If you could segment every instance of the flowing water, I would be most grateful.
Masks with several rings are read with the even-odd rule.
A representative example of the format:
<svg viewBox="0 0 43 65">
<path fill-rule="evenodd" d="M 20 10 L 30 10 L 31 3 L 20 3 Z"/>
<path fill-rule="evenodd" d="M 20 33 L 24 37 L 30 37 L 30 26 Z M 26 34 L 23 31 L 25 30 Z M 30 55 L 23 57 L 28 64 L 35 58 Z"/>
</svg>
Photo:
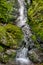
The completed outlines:
<svg viewBox="0 0 43 65">
<path fill-rule="evenodd" d="M 19 6 L 20 6 L 19 9 L 19 14 L 20 14 L 18 18 L 19 21 L 18 21 L 17 25 L 22 28 L 22 30 L 24 34 L 25 47 L 22 47 L 22 48 L 18 50 L 16 58 L 16 61 L 17 65 L 32 65 L 32 63 L 27 56 L 28 51 L 28 47 L 31 42 L 33 44 L 31 39 L 30 36 L 32 35 L 30 29 L 29 25 L 26 23 L 27 17 L 27 13 L 25 5 L 26 4 L 24 0 L 18 0 Z M 27 1 L 30 2 L 30 0 Z"/>
</svg>

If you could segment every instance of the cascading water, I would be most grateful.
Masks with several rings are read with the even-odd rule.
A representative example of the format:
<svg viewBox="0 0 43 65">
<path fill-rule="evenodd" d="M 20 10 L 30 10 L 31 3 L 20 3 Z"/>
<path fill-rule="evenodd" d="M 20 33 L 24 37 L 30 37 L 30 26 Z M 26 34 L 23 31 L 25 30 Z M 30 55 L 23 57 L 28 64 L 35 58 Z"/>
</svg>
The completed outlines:
<svg viewBox="0 0 43 65">
<path fill-rule="evenodd" d="M 19 10 L 20 16 L 18 17 L 19 21 L 17 24 L 17 25 L 21 27 L 21 26 L 25 25 L 26 19 L 26 15 L 25 11 L 26 13 L 25 5 L 25 1 L 23 0 L 18 0 L 20 6 Z"/>
<path fill-rule="evenodd" d="M 18 0 L 19 6 L 20 4 L 19 12 L 20 16 L 18 17 L 19 21 L 17 24 L 20 28 L 21 27 L 24 34 L 24 40 L 26 44 L 25 47 L 21 48 L 17 53 L 16 60 L 17 65 L 30 65 L 31 63 L 31 62 L 27 56 L 28 48 L 29 45 L 27 44 L 32 43 L 32 41 L 30 37 L 32 35 L 30 29 L 29 25 L 26 23 L 27 18 L 27 14 L 26 11 L 27 13 L 25 6 L 25 1 L 23 0 Z M 27 1 L 30 2 L 30 0 Z M 29 40 L 28 41 L 28 39 L 29 39 Z"/>
</svg>

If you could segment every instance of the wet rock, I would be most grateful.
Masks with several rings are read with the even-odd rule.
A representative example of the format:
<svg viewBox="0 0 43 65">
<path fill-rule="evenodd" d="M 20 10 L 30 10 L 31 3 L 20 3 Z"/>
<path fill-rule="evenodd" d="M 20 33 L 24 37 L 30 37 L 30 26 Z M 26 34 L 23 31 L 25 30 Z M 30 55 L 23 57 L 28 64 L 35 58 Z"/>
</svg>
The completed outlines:
<svg viewBox="0 0 43 65">
<path fill-rule="evenodd" d="M 18 27 L 14 26 L 16 25 L 10 24 L 8 24 L 4 26 L 0 26 L 0 62 L 4 64 L 9 62 L 9 60 L 13 60 L 16 56 L 16 50 L 20 47 L 20 43 L 22 38 L 22 30 Z M 12 28 L 12 26 L 13 26 L 13 27 Z M 16 35 L 16 33 L 17 33 L 17 34 Z M 18 35 L 19 35 L 19 36 L 18 37 Z"/>
<path fill-rule="evenodd" d="M 7 50 L 6 52 L 0 53 L 0 62 L 4 64 L 9 62 L 9 60 L 13 60 L 16 56 L 16 51 L 12 50 Z"/>
<path fill-rule="evenodd" d="M 5 53 L 9 55 L 16 55 L 16 50 L 8 49 Z"/>
<path fill-rule="evenodd" d="M 40 39 L 40 37 L 38 37 L 37 40 L 40 44 L 43 44 L 43 40 Z"/>
<path fill-rule="evenodd" d="M 3 52 L 4 53 L 0 53 L 0 63 L 3 63 L 4 64 L 9 61 L 9 56 L 7 55 Z"/>
<path fill-rule="evenodd" d="M 43 62 L 43 54 L 40 50 L 34 49 L 33 49 L 29 51 L 29 58 L 34 62 Z"/>
</svg>

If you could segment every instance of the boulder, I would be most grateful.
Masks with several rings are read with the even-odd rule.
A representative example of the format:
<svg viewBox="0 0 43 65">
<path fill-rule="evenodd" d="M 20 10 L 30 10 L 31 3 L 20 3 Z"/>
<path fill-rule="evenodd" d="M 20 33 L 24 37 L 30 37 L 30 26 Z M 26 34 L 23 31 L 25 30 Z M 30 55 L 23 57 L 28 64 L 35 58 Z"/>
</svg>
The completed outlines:
<svg viewBox="0 0 43 65">
<path fill-rule="evenodd" d="M 34 49 L 33 49 L 29 51 L 29 58 L 34 62 L 43 62 L 43 54 L 40 50 Z"/>
</svg>

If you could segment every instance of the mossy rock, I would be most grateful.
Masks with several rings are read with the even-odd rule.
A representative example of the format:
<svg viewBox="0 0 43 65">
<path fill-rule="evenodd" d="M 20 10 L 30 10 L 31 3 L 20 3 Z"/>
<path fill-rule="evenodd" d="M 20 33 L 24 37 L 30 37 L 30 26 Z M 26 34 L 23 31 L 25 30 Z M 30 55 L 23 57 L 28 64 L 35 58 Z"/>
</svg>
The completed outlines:
<svg viewBox="0 0 43 65">
<path fill-rule="evenodd" d="M 37 63 L 41 62 L 39 63 L 43 62 L 43 52 L 39 51 L 41 50 L 35 49 L 33 49 L 29 51 L 29 57 L 33 62 Z"/>
<path fill-rule="evenodd" d="M 21 40 L 22 42 L 23 34 L 21 28 L 18 27 L 12 24 L 8 24 L 4 26 L 0 26 L 0 44 L 4 44 L 5 46 L 9 46 L 11 48 L 15 48 L 19 47 Z"/>
<path fill-rule="evenodd" d="M 0 55 L 0 62 L 5 63 L 9 62 L 9 60 L 14 60 L 16 56 L 16 50 L 10 49 L 7 50 L 3 52 L 1 50 Z"/>
<path fill-rule="evenodd" d="M 1 46 L 0 47 L 0 54 L 2 51 L 3 53 L 5 49 Z"/>
<path fill-rule="evenodd" d="M 0 45 L 1 43 L 4 44 L 6 43 L 6 31 L 4 26 L 0 26 Z"/>
<path fill-rule="evenodd" d="M 32 35 L 31 38 L 32 39 L 34 43 L 34 47 L 41 50 L 41 47 L 37 40 L 37 39 L 36 35 Z"/>
<path fill-rule="evenodd" d="M 5 54 L 4 55 L 2 59 L 3 62 L 6 63 L 9 61 L 9 56 Z"/>
<path fill-rule="evenodd" d="M 32 3 L 28 9 L 28 16 L 29 20 L 28 21 L 30 25 L 33 32 L 35 33 L 37 38 L 39 37 L 43 42 L 43 0 L 32 0 Z"/>
<path fill-rule="evenodd" d="M 3 54 L 1 55 L 0 56 L 0 62 L 3 63 L 7 63 L 11 57 L 7 56 L 9 55 Z"/>
<path fill-rule="evenodd" d="M 36 53 L 34 51 L 29 54 L 29 58 L 34 62 L 38 62 L 38 55 L 36 55 Z"/>
<path fill-rule="evenodd" d="M 37 63 L 34 65 L 43 65 L 43 63 Z"/>
<path fill-rule="evenodd" d="M 11 49 L 7 49 L 9 50 L 5 50 L 7 51 L 5 52 L 8 56 L 12 58 L 16 57 L 16 50 Z"/>
<path fill-rule="evenodd" d="M 37 39 L 35 35 L 33 35 L 31 36 L 32 40 L 36 41 Z"/>
</svg>

